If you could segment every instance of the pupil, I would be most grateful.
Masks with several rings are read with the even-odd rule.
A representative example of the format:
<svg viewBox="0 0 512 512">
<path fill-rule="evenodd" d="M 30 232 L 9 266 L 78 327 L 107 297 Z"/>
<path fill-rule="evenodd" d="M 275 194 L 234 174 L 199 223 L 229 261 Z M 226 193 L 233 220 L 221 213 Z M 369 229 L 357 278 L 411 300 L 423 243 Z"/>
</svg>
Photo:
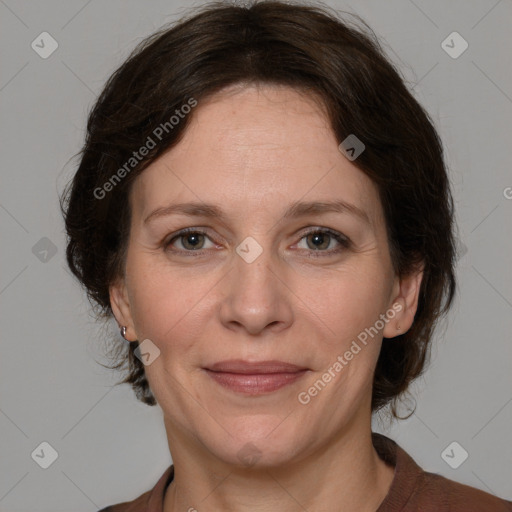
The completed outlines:
<svg viewBox="0 0 512 512">
<path fill-rule="evenodd" d="M 312 236 L 314 241 L 313 243 L 315 244 L 315 249 L 318 249 L 322 244 L 324 240 L 324 234 L 320 233 L 318 233 L 313 235 Z M 319 242 L 319 245 L 317 245 L 316 246 L 317 242 Z"/>
<path fill-rule="evenodd" d="M 189 234 L 186 238 L 187 244 L 193 247 L 195 247 L 199 242 L 198 237 L 202 236 L 201 235 L 195 234 Z M 195 238 L 195 242 L 194 240 Z M 192 243 L 191 241 L 192 239 Z"/>
</svg>

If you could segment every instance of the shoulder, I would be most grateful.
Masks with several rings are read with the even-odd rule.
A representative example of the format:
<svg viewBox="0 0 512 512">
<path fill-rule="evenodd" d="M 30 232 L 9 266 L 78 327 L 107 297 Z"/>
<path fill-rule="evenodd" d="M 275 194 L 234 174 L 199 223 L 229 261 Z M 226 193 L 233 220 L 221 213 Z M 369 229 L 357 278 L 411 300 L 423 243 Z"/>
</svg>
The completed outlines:
<svg viewBox="0 0 512 512">
<path fill-rule="evenodd" d="M 505 500 L 479 489 L 452 480 L 437 474 L 428 472 L 423 472 L 418 482 L 417 488 L 411 497 L 411 504 L 419 510 L 447 510 L 455 512 L 459 511 L 506 512 L 512 512 L 512 502 Z"/>
<path fill-rule="evenodd" d="M 174 466 L 171 464 L 161 476 L 153 488 L 133 500 L 115 504 L 102 509 L 98 512 L 146 512 L 150 511 L 155 512 L 161 512 L 164 500 L 165 491 L 174 478 Z"/>
<path fill-rule="evenodd" d="M 153 491 L 149 491 L 139 496 L 137 499 L 128 502 L 118 503 L 114 505 L 109 506 L 100 510 L 99 512 L 144 512 L 146 511 L 150 496 Z"/>
<path fill-rule="evenodd" d="M 388 493 L 377 512 L 413 512 L 417 511 L 426 512 L 512 512 L 512 502 L 508 501 L 476 488 L 455 481 L 435 473 L 424 471 L 407 452 L 400 447 L 396 442 L 380 434 L 372 433 L 373 443 L 380 457 L 387 463 L 395 467 L 395 475 Z"/>
</svg>

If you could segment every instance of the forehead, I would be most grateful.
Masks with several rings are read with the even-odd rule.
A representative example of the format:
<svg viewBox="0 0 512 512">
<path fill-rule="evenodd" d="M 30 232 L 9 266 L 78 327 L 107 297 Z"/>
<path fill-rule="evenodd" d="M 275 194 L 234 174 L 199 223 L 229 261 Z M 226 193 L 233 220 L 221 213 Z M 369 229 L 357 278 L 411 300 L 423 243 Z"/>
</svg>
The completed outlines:
<svg viewBox="0 0 512 512">
<path fill-rule="evenodd" d="M 175 202 L 190 201 L 220 204 L 226 212 L 271 214 L 281 212 L 283 207 L 301 199 L 305 201 L 341 199 L 356 205 L 367 213 L 373 224 L 381 217 L 380 204 L 376 187 L 371 180 L 339 151 L 337 141 L 325 112 L 315 98 L 285 86 L 232 87 L 198 104 L 181 141 L 149 166 L 138 176 L 132 189 L 132 206 L 135 217 L 146 217 L 150 210 Z"/>
</svg>

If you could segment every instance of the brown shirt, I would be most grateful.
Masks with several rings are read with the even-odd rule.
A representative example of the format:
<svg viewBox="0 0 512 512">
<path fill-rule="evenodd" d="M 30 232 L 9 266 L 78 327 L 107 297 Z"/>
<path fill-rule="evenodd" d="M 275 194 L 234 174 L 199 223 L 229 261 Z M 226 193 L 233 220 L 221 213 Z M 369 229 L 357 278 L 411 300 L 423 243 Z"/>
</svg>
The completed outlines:
<svg viewBox="0 0 512 512">
<path fill-rule="evenodd" d="M 508 512 L 512 512 L 512 501 L 507 501 L 475 488 L 454 481 L 433 473 L 423 471 L 407 453 L 392 440 L 378 433 L 372 433 L 373 443 L 381 459 L 395 467 L 395 474 L 388 493 L 376 512 Z M 133 501 L 121 503 L 103 509 L 98 512 L 163 512 L 164 495 L 167 487 L 172 481 L 174 473 L 174 468 L 172 464 L 160 478 L 153 489 L 143 494 Z"/>
</svg>

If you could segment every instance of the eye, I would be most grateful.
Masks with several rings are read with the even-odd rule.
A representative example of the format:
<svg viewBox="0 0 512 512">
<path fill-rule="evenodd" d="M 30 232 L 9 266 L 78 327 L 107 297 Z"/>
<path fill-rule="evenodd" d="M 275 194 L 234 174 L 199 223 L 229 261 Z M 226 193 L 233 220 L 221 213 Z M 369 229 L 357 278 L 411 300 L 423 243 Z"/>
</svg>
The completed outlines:
<svg viewBox="0 0 512 512">
<path fill-rule="evenodd" d="M 205 247 L 205 239 L 208 239 L 206 231 L 195 228 L 183 229 L 178 233 L 165 244 L 165 248 L 177 252 L 198 252 L 204 249 L 212 248 L 214 244 L 209 247 Z M 175 241 L 182 245 L 175 250 L 169 248 L 174 245 Z"/>
<path fill-rule="evenodd" d="M 338 253 L 342 251 L 350 246 L 350 240 L 340 233 L 326 228 L 314 228 L 303 234 L 298 245 L 305 239 L 306 247 L 298 247 L 310 252 L 312 257 L 323 256 L 327 256 Z M 216 244 L 211 241 L 205 230 L 198 228 L 185 228 L 177 233 L 168 241 L 163 244 L 165 249 L 171 252 L 180 253 L 190 256 L 198 256 L 202 254 L 204 250 L 214 248 Z M 210 246 L 205 245 L 205 240 L 210 240 Z"/>
<path fill-rule="evenodd" d="M 349 247 L 350 243 L 348 238 L 337 232 L 323 228 L 315 228 L 304 234 L 300 241 L 305 240 L 306 244 L 305 249 L 312 251 L 314 256 L 318 256 L 321 253 L 327 253 L 327 255 L 340 252 L 344 249 Z M 337 242 L 338 248 L 332 248 L 333 244 L 335 247 Z"/>
</svg>

